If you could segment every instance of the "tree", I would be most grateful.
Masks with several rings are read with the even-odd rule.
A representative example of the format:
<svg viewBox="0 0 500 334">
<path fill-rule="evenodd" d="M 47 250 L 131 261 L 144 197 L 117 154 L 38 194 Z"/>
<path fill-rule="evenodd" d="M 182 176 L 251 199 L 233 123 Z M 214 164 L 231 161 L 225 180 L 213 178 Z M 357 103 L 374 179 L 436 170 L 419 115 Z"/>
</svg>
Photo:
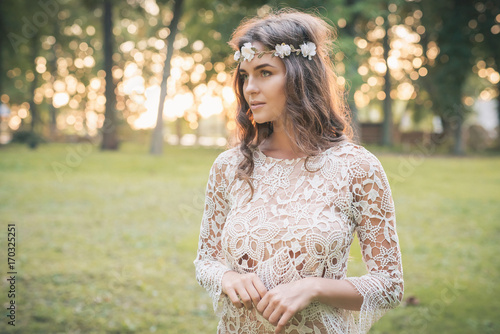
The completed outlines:
<svg viewBox="0 0 500 334">
<path fill-rule="evenodd" d="M 342 17 L 345 21 L 345 25 L 340 37 L 349 47 L 344 47 L 344 53 L 348 55 L 350 60 L 345 67 L 345 72 L 351 83 L 350 88 L 350 98 L 347 99 L 351 113 L 354 138 L 357 142 L 361 141 L 361 128 L 359 120 L 358 110 L 353 98 L 352 97 L 354 93 L 359 87 L 362 81 L 361 77 L 358 73 L 359 62 L 356 60 L 357 52 L 356 53 L 357 48 L 353 41 L 356 36 L 356 32 L 355 27 L 360 15 L 359 11 L 352 9 L 356 7 L 357 0 L 345 0 L 345 6 L 343 6 L 350 15 L 342 15 L 347 17 Z"/>
<path fill-rule="evenodd" d="M 481 59 L 485 59 L 496 72 L 500 72 L 500 43 L 498 42 L 500 34 L 500 4 L 496 1 L 489 0 L 485 1 L 474 1 L 475 9 L 476 9 L 475 14 L 469 23 L 474 32 L 478 32 L 478 41 L 476 46 L 477 54 Z M 491 83 L 496 85 L 497 111 L 497 115 L 500 124 L 500 79 Z"/>
<path fill-rule="evenodd" d="M 57 133 L 57 111 L 55 107 L 53 102 L 53 98 L 51 98 L 48 106 L 50 115 L 49 126 L 49 133 L 51 138 L 54 139 Z M 54 86 L 55 79 L 57 76 L 57 56 L 56 49 L 59 47 L 59 43 L 55 44 L 51 49 L 52 53 L 49 59 L 51 75 L 50 81 L 52 86 Z M 59 41 L 59 25 L 57 21 L 53 21 L 53 32 L 55 41 Z"/>
<path fill-rule="evenodd" d="M 386 65 L 386 69 L 384 77 L 384 89 L 383 112 L 384 116 L 383 121 L 383 133 L 382 144 L 385 146 L 392 146 L 393 142 L 393 124 L 392 109 L 391 86 L 391 77 L 390 70 L 388 64 L 389 55 L 390 49 L 390 41 L 389 37 L 390 31 L 390 24 L 388 16 L 389 12 L 385 10 L 387 13 L 384 20 L 384 26 L 385 32 L 382 43 L 383 47 L 383 54 L 384 62 Z"/>
<path fill-rule="evenodd" d="M 335 15 L 340 27 L 339 38 L 344 54 L 345 76 L 350 82 L 350 96 L 348 100 L 352 115 L 355 138 L 361 140 L 361 129 L 359 123 L 359 113 L 355 100 L 359 103 L 362 99 L 361 107 L 380 103 L 376 100 L 381 100 L 383 117 L 382 138 L 381 144 L 391 146 L 393 141 L 393 134 L 392 85 L 398 81 L 394 79 L 388 64 L 388 59 L 392 52 L 391 43 L 392 26 L 399 24 L 396 13 L 402 0 L 383 1 L 373 0 L 360 1 L 356 0 L 345 0 L 340 2 L 331 10 Z M 368 91 L 362 86 L 368 86 L 367 81 L 377 78 L 378 84 L 371 84 L 372 88 Z M 378 65 L 385 67 L 385 71 L 375 68 L 371 62 L 375 60 Z M 383 49 L 382 53 L 378 53 L 377 49 Z M 383 92 L 382 97 L 378 92 Z"/>
<path fill-rule="evenodd" d="M 37 124 L 40 120 L 39 110 L 35 101 L 35 91 L 38 85 L 38 73 L 36 69 L 36 59 L 39 53 L 40 45 L 40 35 L 38 31 L 31 40 L 31 61 L 32 71 L 33 75 L 30 90 L 30 97 L 29 102 L 31 113 L 31 124 L 30 129 L 31 135 L 31 139 L 28 143 L 30 148 L 35 149 L 38 145 L 37 135 L 35 131 Z"/>
<path fill-rule="evenodd" d="M 118 149 L 117 127 L 116 104 L 115 86 L 112 73 L 114 44 L 113 27 L 113 7 L 112 0 L 104 0 L 103 7 L 103 25 L 104 47 L 104 68 L 106 75 L 106 89 L 105 94 L 106 98 L 105 119 L 102 131 L 102 138 L 101 149 L 106 150 L 114 150 Z"/>
<path fill-rule="evenodd" d="M 0 2 L 0 97 L 1 98 L 4 92 L 3 88 L 3 84 L 6 80 L 5 79 L 4 65 L 5 51 L 7 44 L 7 39 L 5 38 L 7 35 L 7 31 L 5 25 L 4 14 L 5 12 L 3 7 L 5 6 L 4 2 Z M 1 133 L 1 125 L 2 120 L 0 114 L 0 135 Z M 0 98 L 0 105 L 2 105 L 2 102 Z"/>
<path fill-rule="evenodd" d="M 28 103 L 26 109 L 31 117 L 29 128 L 22 130 L 27 132 L 26 141 L 31 149 L 37 148 L 42 133 L 41 129 L 43 120 L 39 106 L 42 102 L 36 95 L 36 91 L 39 87 L 39 75 L 36 60 L 41 54 L 41 38 L 54 18 L 55 14 L 52 6 L 43 3 L 32 7 L 27 1 L 17 1 L 6 6 L 0 9 L 2 25 L 0 43 L 0 54 L 5 49 L 10 51 L 9 57 L 0 56 L 1 67 L 9 68 L 9 79 L 19 75 L 14 85 L 16 89 L 12 90 L 11 85 L 1 88 L 0 95 L 5 92 L 9 97 L 9 103 Z M 0 75 L 0 82 L 5 82 L 4 71 Z M 18 71 L 17 75 L 13 74 L 12 69 Z"/>
<path fill-rule="evenodd" d="M 183 0 L 175 0 L 172 20 L 169 27 L 170 33 L 167 38 L 166 45 L 167 43 L 167 52 L 163 70 L 162 82 L 161 83 L 161 88 L 156 125 L 152 137 L 150 153 L 156 155 L 162 154 L 163 146 L 163 113 L 164 105 L 167 94 L 167 81 L 170 75 L 171 66 L 170 64 L 173 52 L 173 46 L 177 32 L 177 28 L 182 12 L 182 6 Z"/>
<path fill-rule="evenodd" d="M 465 0 L 448 0 L 439 2 L 421 2 L 413 5 L 424 14 L 421 21 L 426 31 L 421 35 L 424 52 L 427 56 L 427 63 L 428 75 L 419 79 L 423 84 L 432 101 L 434 112 L 441 117 L 445 136 L 453 138 L 452 152 L 457 155 L 464 154 L 462 138 L 462 127 L 468 111 L 462 100 L 463 89 L 467 78 L 470 74 L 472 53 L 471 33 L 467 25 L 474 8 L 472 2 Z"/>
<path fill-rule="evenodd" d="M 265 4 L 265 1 L 242 1 L 235 3 L 231 1 L 222 1 L 216 2 L 205 0 L 187 0 L 185 6 L 179 1 L 175 1 L 172 19 L 170 23 L 170 32 L 167 38 L 167 56 L 165 60 L 161 86 L 160 101 L 158 108 L 156 125 L 152 137 L 150 153 L 155 154 L 161 154 L 163 143 L 163 118 L 164 102 L 167 96 L 167 80 L 170 74 L 170 63 L 173 51 L 173 42 L 175 38 L 175 30 L 178 24 L 173 22 L 177 17 L 177 23 L 182 17 L 183 35 L 192 42 L 202 42 L 203 46 L 204 64 L 221 62 L 227 63 L 230 48 L 219 40 L 229 40 L 231 34 L 234 29 L 247 13 Z M 204 72 L 204 82 L 210 81 L 217 74 L 213 66 Z M 191 91 L 202 82 L 185 82 L 184 87 Z M 181 133 L 181 124 L 185 118 L 179 117 L 176 122 L 177 133 L 180 141 Z M 197 111 L 191 110 L 191 116 L 199 117 Z M 178 52 L 183 53 L 183 48 L 179 48 Z"/>
</svg>

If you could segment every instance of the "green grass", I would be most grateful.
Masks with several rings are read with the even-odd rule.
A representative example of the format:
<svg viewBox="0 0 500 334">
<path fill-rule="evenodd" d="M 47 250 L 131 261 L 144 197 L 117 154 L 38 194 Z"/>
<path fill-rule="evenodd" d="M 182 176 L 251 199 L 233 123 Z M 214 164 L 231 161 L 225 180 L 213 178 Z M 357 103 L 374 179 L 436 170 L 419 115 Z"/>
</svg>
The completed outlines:
<svg viewBox="0 0 500 334">
<path fill-rule="evenodd" d="M 30 151 L 23 146 L 8 146 L 0 149 L 0 214 L 2 225 L 0 239 L 2 278 L 7 276 L 6 240 L 8 223 L 16 224 L 16 291 L 17 315 L 15 328 L 7 325 L 6 310 L 8 284 L 3 279 L 0 301 L 4 310 L 0 324 L 0 333 L 215 333 L 217 322 L 208 296 L 195 280 L 193 263 L 204 202 L 204 189 L 210 167 L 220 150 L 199 148 L 166 147 L 163 157 L 153 157 L 147 154 L 147 149 L 136 145 L 126 145 L 118 152 L 102 152 L 90 144 L 53 144 L 41 146 L 37 151 Z M 441 158 L 386 155 L 379 156 L 390 179 L 396 204 L 399 236 L 403 255 L 405 282 L 405 297 L 414 296 L 420 301 L 416 306 L 403 305 L 384 316 L 373 328 L 372 333 L 500 333 L 498 314 L 500 310 L 500 222 L 500 157 Z M 359 246 L 352 247 L 350 275 L 361 275 L 365 270 L 359 254 Z"/>
</svg>

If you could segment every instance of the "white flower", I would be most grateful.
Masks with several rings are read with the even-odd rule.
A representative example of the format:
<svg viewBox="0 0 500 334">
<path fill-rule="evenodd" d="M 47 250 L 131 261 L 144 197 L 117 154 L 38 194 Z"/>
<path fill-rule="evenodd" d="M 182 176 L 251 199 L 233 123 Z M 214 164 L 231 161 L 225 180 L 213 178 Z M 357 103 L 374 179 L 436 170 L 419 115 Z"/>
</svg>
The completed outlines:
<svg viewBox="0 0 500 334">
<path fill-rule="evenodd" d="M 289 56 L 291 52 L 291 47 L 288 45 L 283 43 L 280 45 L 277 44 L 275 47 L 275 51 L 274 55 L 277 56 L 281 57 L 279 58 L 284 58 L 284 56 Z"/>
<path fill-rule="evenodd" d="M 304 57 L 308 57 L 309 60 L 311 60 L 311 57 L 315 55 L 316 55 L 316 45 L 312 42 L 308 42 L 301 45 L 300 46 L 302 54 Z"/>
<path fill-rule="evenodd" d="M 246 42 L 241 49 L 241 53 L 244 59 L 245 60 L 250 61 L 254 58 L 255 52 L 251 43 L 250 42 Z"/>
<path fill-rule="evenodd" d="M 241 52 L 239 50 L 237 51 L 236 51 L 234 55 L 234 59 L 235 61 L 239 61 L 239 60 L 241 56 Z"/>
</svg>

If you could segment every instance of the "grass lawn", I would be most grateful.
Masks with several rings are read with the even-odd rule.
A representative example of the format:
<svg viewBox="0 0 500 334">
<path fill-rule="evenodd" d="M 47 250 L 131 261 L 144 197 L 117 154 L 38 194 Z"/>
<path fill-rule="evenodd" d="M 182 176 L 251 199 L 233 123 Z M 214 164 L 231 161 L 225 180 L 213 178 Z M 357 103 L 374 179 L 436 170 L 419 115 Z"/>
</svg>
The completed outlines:
<svg viewBox="0 0 500 334">
<path fill-rule="evenodd" d="M 0 301 L 3 308 L 0 333 L 216 333 L 217 322 L 208 296 L 195 280 L 193 264 L 204 202 L 204 190 L 211 164 L 221 151 L 214 149 L 167 147 L 162 157 L 151 157 L 146 148 L 126 143 L 119 152 L 102 152 L 92 144 L 53 144 L 41 146 L 37 151 L 30 151 L 22 145 L 0 148 L 0 213 L 2 228 L 0 235 L 1 265 Z M 390 179 L 397 210 L 398 232 L 402 250 L 405 281 L 405 299 L 413 295 L 418 301 L 417 305 L 403 305 L 387 314 L 372 328 L 371 333 L 500 333 L 500 293 L 500 157 L 476 158 L 422 157 L 417 154 L 401 156 L 384 154 L 379 157 Z M 8 304 L 7 224 L 16 224 L 16 327 L 8 326 L 6 317 Z M 350 275 L 363 275 L 364 267 L 356 244 L 351 251 Z"/>
</svg>

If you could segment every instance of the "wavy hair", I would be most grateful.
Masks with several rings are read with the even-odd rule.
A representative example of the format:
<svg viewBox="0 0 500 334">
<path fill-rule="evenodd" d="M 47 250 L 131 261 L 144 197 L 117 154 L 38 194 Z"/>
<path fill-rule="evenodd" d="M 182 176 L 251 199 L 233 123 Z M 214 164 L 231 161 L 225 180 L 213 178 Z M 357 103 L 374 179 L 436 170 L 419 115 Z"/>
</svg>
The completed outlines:
<svg viewBox="0 0 500 334">
<path fill-rule="evenodd" d="M 305 42 L 314 42 L 317 47 L 317 55 L 310 60 L 301 56 L 291 55 L 282 59 L 286 70 L 286 82 L 285 87 L 286 103 L 283 118 L 284 127 L 294 135 L 287 134 L 295 143 L 301 152 L 307 154 L 306 165 L 309 158 L 331 147 L 337 142 L 352 138 L 352 130 L 349 122 L 348 109 L 345 101 L 343 88 L 338 83 L 330 55 L 336 35 L 332 27 L 319 17 L 291 9 L 285 9 L 268 15 L 244 20 L 233 33 L 229 44 L 235 51 L 240 50 L 245 42 L 261 42 L 268 50 L 273 50 L 277 44 L 285 43 L 297 47 Z M 253 153 L 263 140 L 272 134 L 273 129 L 270 123 L 259 124 L 254 121 L 252 113 L 243 95 L 243 81 L 239 73 L 239 63 L 233 75 L 233 87 L 237 100 L 236 122 L 240 150 L 244 157 L 238 167 L 237 174 L 240 179 L 247 181 L 253 194 L 254 190 L 250 178 L 254 169 Z"/>
</svg>

